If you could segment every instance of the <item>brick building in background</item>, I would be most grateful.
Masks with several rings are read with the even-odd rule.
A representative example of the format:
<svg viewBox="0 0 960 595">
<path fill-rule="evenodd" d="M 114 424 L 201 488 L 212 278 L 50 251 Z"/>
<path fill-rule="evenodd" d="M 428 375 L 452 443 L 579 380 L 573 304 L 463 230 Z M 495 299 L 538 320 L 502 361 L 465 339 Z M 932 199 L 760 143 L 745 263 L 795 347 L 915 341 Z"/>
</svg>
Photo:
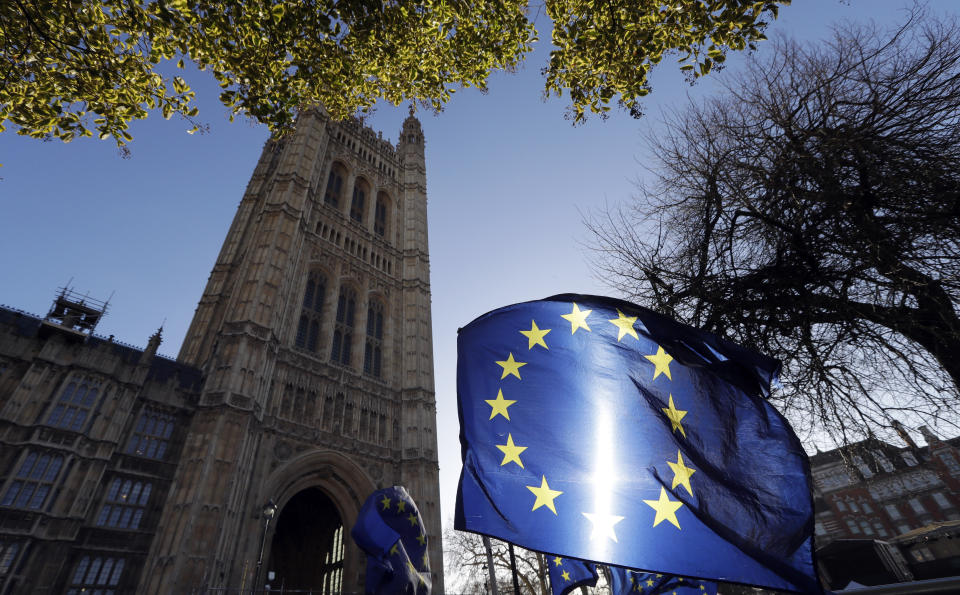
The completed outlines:
<svg viewBox="0 0 960 595">
<path fill-rule="evenodd" d="M 419 506 L 430 543 L 430 572 L 436 593 L 443 593 L 427 221 L 426 173 L 422 127 L 411 111 L 394 146 L 357 122 L 332 123 L 319 109 L 302 113 L 294 135 L 267 142 L 211 274 L 176 361 L 155 354 L 163 338 L 158 330 L 143 350 L 92 334 L 106 306 L 64 289 L 44 319 L 9 308 L 0 309 L 0 593 L 176 593 L 249 590 L 256 576 L 259 589 L 270 572 L 275 585 L 323 593 L 362 592 L 364 558 L 347 535 L 365 498 L 377 487 L 404 484 Z M 266 503 L 276 502 L 275 518 L 265 524 Z M 262 573 L 255 567 L 264 539 Z"/>
<path fill-rule="evenodd" d="M 815 488 L 815 535 L 821 574 L 836 588 L 844 586 L 848 580 L 869 584 L 960 575 L 960 438 L 942 439 L 925 427 L 920 427 L 926 445 L 918 445 L 902 427 L 898 430 L 906 445 L 899 447 L 877 440 L 865 441 L 827 452 L 819 452 L 810 458 Z"/>
</svg>

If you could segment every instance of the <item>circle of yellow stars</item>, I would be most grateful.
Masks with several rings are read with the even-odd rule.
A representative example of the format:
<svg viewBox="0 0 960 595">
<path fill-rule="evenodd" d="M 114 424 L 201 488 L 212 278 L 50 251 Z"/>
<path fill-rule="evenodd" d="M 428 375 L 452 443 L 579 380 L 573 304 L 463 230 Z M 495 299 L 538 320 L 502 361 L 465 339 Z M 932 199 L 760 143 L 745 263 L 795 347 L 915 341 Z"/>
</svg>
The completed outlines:
<svg viewBox="0 0 960 595">
<path fill-rule="evenodd" d="M 417 576 L 421 584 L 425 584 L 424 576 L 430 572 L 429 556 L 426 550 L 420 560 L 422 568 L 417 569 L 412 560 L 408 559 L 407 564 L 409 570 Z M 420 523 L 415 512 L 411 511 L 405 516 L 411 527 L 418 527 L 418 535 L 416 539 L 420 546 L 426 547 L 427 539 L 424 528 Z M 381 513 L 385 513 L 393 510 L 391 498 L 385 494 L 380 501 L 381 509 Z M 397 498 L 395 515 L 401 516 L 408 511 L 406 509 L 407 502 L 401 498 Z M 389 551 L 390 556 L 401 556 L 400 550 L 401 540 L 398 540 Z"/>
<path fill-rule="evenodd" d="M 655 511 L 652 527 L 656 526 L 665 521 L 681 529 L 676 513 L 684 504 L 679 501 L 671 500 L 665 487 L 661 486 L 659 499 L 642 501 Z M 550 488 L 546 475 L 541 475 L 540 485 L 526 486 L 535 498 L 530 512 L 545 508 L 558 515 L 555 500 L 565 492 Z M 687 466 L 679 449 L 676 461 L 665 461 L 673 473 L 671 491 L 681 486 L 692 496 L 691 478 L 696 470 Z M 661 346 L 657 346 L 657 353 L 643 356 L 653 364 L 653 382 L 663 375 L 667 381 L 672 381 L 670 366 L 673 359 Z M 524 468 L 521 455 L 529 447 L 516 444 L 512 435 L 508 432 L 506 443 L 494 445 L 504 454 L 500 466 L 505 466 L 512 463 Z M 581 309 L 578 304 L 572 302 L 572 311 L 560 317 L 570 323 L 571 336 L 580 331 L 593 332 L 587 320 L 593 311 L 588 309 Z M 617 318 L 606 321 L 616 327 L 618 343 L 626 337 L 640 340 L 635 326 L 638 316 L 628 316 L 617 309 Z M 602 534 L 617 542 L 613 525 L 625 518 L 621 516 L 610 516 L 603 518 L 587 513 L 583 513 L 594 525 L 591 539 Z M 678 408 L 670 393 L 667 406 L 661 409 L 671 426 L 671 432 L 679 433 L 682 438 L 686 438 L 683 421 L 688 412 Z M 505 398 L 502 386 L 495 398 L 484 400 L 491 408 L 489 421 L 501 416 L 510 422 L 509 408 L 517 404 L 518 400 Z M 531 329 L 518 331 L 527 338 L 528 350 L 536 348 L 550 350 L 545 338 L 553 329 L 540 328 L 535 320 L 531 320 Z M 528 363 L 517 360 L 513 352 L 508 352 L 506 359 L 495 361 L 501 369 L 500 381 L 513 377 L 522 382 L 521 368 Z"/>
</svg>

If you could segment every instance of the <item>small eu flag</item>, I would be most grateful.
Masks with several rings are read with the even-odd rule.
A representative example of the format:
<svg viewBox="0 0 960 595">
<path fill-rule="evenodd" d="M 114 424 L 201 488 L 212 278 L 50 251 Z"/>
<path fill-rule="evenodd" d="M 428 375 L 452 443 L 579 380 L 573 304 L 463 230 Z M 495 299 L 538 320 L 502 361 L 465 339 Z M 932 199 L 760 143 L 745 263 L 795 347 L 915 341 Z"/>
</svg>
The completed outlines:
<svg viewBox="0 0 960 595">
<path fill-rule="evenodd" d="M 409 594 L 414 595 L 430 595 L 431 579 L 429 560 L 427 552 L 428 541 L 420 513 L 405 488 L 397 486 L 374 491 L 363 505 L 351 533 L 354 540 L 368 556 L 365 593 L 377 595 Z"/>
<path fill-rule="evenodd" d="M 572 559 L 563 558 L 559 556 L 544 554 L 549 564 L 549 573 L 552 595 L 565 595 L 580 586 L 588 586 L 592 587 L 596 585 L 598 578 L 596 567 L 593 563 Z"/>
<path fill-rule="evenodd" d="M 638 593 L 645 595 L 718 595 L 718 587 L 716 582 L 688 578 L 654 573 L 639 572 L 620 567 L 607 566 L 612 595 L 634 595 Z"/>
<path fill-rule="evenodd" d="M 459 331 L 458 396 L 463 466 L 456 502 L 455 528 L 490 535 L 534 550 L 554 552 L 560 556 L 658 572 L 813 593 L 820 593 L 812 558 L 813 514 L 808 461 L 800 443 L 783 417 L 765 399 L 779 370 L 779 362 L 635 305 L 610 298 L 569 294 L 505 307 L 483 315 Z"/>
</svg>

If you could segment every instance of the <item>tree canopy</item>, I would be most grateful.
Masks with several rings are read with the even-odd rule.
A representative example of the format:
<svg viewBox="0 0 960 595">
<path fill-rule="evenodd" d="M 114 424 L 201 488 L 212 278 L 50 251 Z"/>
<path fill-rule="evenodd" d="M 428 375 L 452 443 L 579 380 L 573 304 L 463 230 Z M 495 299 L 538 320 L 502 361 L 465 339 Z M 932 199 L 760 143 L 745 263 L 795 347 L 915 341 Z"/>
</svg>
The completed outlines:
<svg viewBox="0 0 960 595">
<path fill-rule="evenodd" d="M 658 160 L 633 205 L 597 215 L 591 220 L 600 265 L 620 290 L 668 314 L 782 359 L 785 370 L 778 404 L 798 426 L 823 432 L 842 442 L 891 431 L 897 420 L 918 423 L 956 422 L 960 393 L 960 34 L 956 19 L 936 20 L 914 10 L 906 24 L 893 33 L 849 25 L 836 28 L 832 40 L 812 46 L 783 42 L 765 59 L 753 61 L 743 74 L 725 80 L 725 94 L 674 112 L 652 141 Z"/>
<path fill-rule="evenodd" d="M 278 135 L 290 127 L 300 106 L 320 104 L 339 120 L 384 99 L 394 104 L 416 99 L 438 110 L 458 87 L 484 87 L 490 71 L 516 68 L 538 38 L 525 0 L 145 0 L 11 0 L 0 4 L 0 129 L 9 122 L 23 135 L 69 139 L 96 133 L 121 145 L 130 140 L 128 124 L 157 109 L 165 116 L 195 117 L 194 94 L 184 77 L 164 75 L 189 62 L 212 72 L 222 89 L 220 98 L 233 115 L 243 114 L 265 123 Z M 580 121 L 588 111 L 605 112 L 613 101 L 639 115 L 639 100 L 650 91 L 647 73 L 668 54 L 675 53 L 682 68 L 699 77 L 724 60 L 727 51 L 747 48 L 763 38 L 764 18 L 777 15 L 778 6 L 791 0 L 608 0 L 545 0 L 544 6 L 553 23 L 552 36 L 555 47 L 544 70 L 547 94 L 569 93 L 573 118 Z"/>
<path fill-rule="evenodd" d="M 444 548 L 447 579 L 455 589 L 447 589 L 459 593 L 488 593 L 489 574 L 487 568 L 486 552 L 480 535 L 461 531 L 449 530 L 444 533 Z M 544 554 L 515 546 L 515 554 L 518 576 L 518 584 L 523 595 L 547 595 L 551 593 L 549 578 L 548 560 Z M 491 554 L 499 593 L 513 593 L 513 588 L 511 567 L 507 543 L 491 538 Z"/>
</svg>

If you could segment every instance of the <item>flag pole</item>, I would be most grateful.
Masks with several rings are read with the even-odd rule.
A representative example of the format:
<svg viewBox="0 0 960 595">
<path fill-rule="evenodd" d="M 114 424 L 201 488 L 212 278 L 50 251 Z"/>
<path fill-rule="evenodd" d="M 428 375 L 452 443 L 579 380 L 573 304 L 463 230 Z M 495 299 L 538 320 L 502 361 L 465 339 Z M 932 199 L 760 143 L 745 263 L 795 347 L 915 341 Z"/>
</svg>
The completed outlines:
<svg viewBox="0 0 960 595">
<path fill-rule="evenodd" d="M 486 551 L 488 574 L 489 572 L 489 580 L 491 587 L 490 593 L 493 595 L 499 595 L 492 555 L 492 549 L 489 536 L 483 535 L 482 538 Z"/>
<path fill-rule="evenodd" d="M 519 584 L 515 558 L 514 549 L 512 542 L 508 542 L 508 547 L 509 551 L 512 575 L 513 580 L 514 592 L 515 595 L 520 595 Z"/>
</svg>

